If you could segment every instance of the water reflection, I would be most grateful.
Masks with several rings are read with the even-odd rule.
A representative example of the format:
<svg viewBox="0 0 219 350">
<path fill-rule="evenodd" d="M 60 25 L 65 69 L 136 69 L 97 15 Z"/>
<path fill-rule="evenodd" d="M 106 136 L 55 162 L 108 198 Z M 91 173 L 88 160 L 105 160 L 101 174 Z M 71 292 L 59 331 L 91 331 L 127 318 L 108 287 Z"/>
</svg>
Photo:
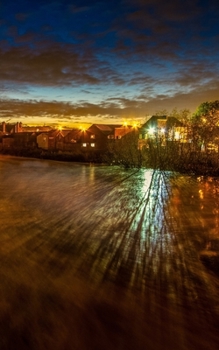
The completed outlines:
<svg viewBox="0 0 219 350">
<path fill-rule="evenodd" d="M 125 171 L 114 167 L 96 166 L 23 159 L 14 159 L 2 157 L 0 161 L 0 207 L 1 219 L 0 272 L 2 284 L 0 288 L 0 317 L 3 325 L 0 336 L 1 349 L 12 348 L 11 338 L 23 349 L 131 349 L 185 349 L 214 350 L 218 348 L 219 340 L 215 327 L 219 322 L 218 273 L 218 179 L 198 178 L 156 171 L 134 170 Z"/>
</svg>

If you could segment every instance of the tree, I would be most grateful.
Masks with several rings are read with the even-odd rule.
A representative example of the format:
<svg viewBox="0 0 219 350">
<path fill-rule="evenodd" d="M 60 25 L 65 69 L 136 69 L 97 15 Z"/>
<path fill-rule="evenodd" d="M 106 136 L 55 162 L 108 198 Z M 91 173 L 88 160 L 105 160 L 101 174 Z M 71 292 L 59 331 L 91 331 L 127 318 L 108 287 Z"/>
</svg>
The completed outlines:
<svg viewBox="0 0 219 350">
<path fill-rule="evenodd" d="M 138 147 L 138 134 L 139 136 L 138 130 L 133 130 L 133 131 L 125 135 L 120 139 L 116 140 L 109 140 L 108 144 L 107 161 L 111 163 L 121 165 L 125 167 L 126 168 L 137 167 L 141 167 L 141 163 L 142 161 L 141 156 L 141 152 Z"/>
<path fill-rule="evenodd" d="M 186 123 L 190 121 L 191 117 L 191 113 L 190 110 L 186 109 L 178 110 L 176 107 L 172 109 L 173 110 L 168 112 L 168 111 L 164 109 L 165 110 L 160 110 L 155 113 L 155 116 L 165 116 L 174 117 L 182 122 Z"/>
<path fill-rule="evenodd" d="M 207 125 L 212 125 L 219 126 L 219 100 L 215 100 L 217 101 L 209 102 L 205 102 L 201 104 L 193 115 L 192 121 L 195 123 L 199 122 L 199 123 Z"/>
<path fill-rule="evenodd" d="M 179 110 L 176 108 L 174 108 L 169 114 L 169 116 L 174 117 L 184 123 L 188 123 L 190 121 L 191 117 L 191 113 L 189 109 L 185 109 Z"/>
<path fill-rule="evenodd" d="M 210 142 L 218 143 L 219 131 L 219 100 L 215 100 L 217 101 L 206 102 L 202 103 L 197 109 L 195 113 L 193 115 L 192 120 L 193 132 L 195 139 L 199 141 L 199 143 L 205 146 Z"/>
<path fill-rule="evenodd" d="M 158 116 L 165 116 L 169 115 L 169 112 L 165 109 L 160 110 L 156 111 L 157 112 L 153 115 Z"/>
</svg>

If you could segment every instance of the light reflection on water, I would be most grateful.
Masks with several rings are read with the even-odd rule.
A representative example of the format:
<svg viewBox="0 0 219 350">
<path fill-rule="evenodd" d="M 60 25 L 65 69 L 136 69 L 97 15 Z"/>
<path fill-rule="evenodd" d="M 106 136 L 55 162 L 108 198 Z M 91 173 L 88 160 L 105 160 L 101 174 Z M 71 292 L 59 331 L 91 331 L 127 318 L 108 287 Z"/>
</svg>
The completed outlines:
<svg viewBox="0 0 219 350">
<path fill-rule="evenodd" d="M 118 249 L 118 241 L 120 241 L 123 248 L 123 259 L 126 264 L 129 259 L 130 249 L 134 249 L 135 263 L 142 265 L 142 260 L 158 255 L 157 260 L 161 260 L 161 256 L 173 254 L 175 249 L 176 237 L 182 235 L 190 230 L 193 234 L 191 240 L 197 243 L 218 235 L 218 181 L 211 178 L 209 182 L 202 178 L 197 179 L 178 176 L 177 180 L 172 174 L 140 170 L 133 174 L 133 170 L 124 171 L 108 167 L 83 165 L 34 160 L 12 159 L 3 158 L 0 163 L 1 169 L 0 189 L 1 193 L 0 206 L 3 215 L 2 224 L 2 229 L 9 236 L 25 232 L 34 235 L 34 230 L 54 236 L 51 232 L 56 232 L 59 238 L 64 232 L 76 236 L 80 236 L 81 244 L 85 243 L 82 237 L 89 243 L 94 257 L 97 251 L 106 249 L 101 245 L 104 237 L 113 244 L 114 249 Z M 153 267 L 153 271 L 157 270 L 158 261 Z M 139 243 L 133 248 L 133 241 Z"/>
<path fill-rule="evenodd" d="M 162 332 L 160 325 L 169 333 L 166 327 L 173 327 L 172 319 L 182 322 L 181 328 L 174 330 L 171 340 L 174 344 L 182 333 L 186 333 L 183 346 L 177 349 L 196 348 L 189 347 L 186 330 L 186 319 L 190 318 L 199 331 L 218 319 L 218 280 L 217 275 L 206 262 L 198 258 L 200 253 L 204 258 L 218 238 L 218 180 L 176 175 L 149 170 L 123 170 L 115 167 L 97 166 L 2 157 L 0 161 L 0 189 L 1 241 L 0 252 L 1 264 L 0 271 L 6 282 L 0 291 L 3 299 L 8 303 L 10 298 L 16 303 L 16 295 L 10 295 L 11 286 L 25 285 L 41 304 L 41 294 L 51 288 L 58 293 L 60 298 L 67 293 L 67 299 L 76 294 L 76 303 L 85 303 L 88 297 L 85 289 L 94 297 L 98 295 L 114 307 L 115 299 L 118 307 L 123 309 L 125 300 L 134 304 L 138 311 L 133 311 L 136 322 L 140 322 L 139 316 L 143 309 L 153 316 L 151 322 L 156 325 L 159 334 L 155 349 L 163 349 Z M 197 335 L 193 343 L 201 349 L 207 349 L 205 342 L 202 348 Z M 161 321 L 161 315 L 167 317 L 168 321 L 165 327 Z M 209 349 L 214 349 L 214 344 L 209 342 Z M 95 349 L 104 348 L 97 344 Z M 142 336 L 137 332 L 133 337 Z M 85 294 L 83 302 L 79 299 Z M 144 340 L 141 348 L 145 348 Z M 147 343 L 149 349 L 154 348 Z M 136 305 L 140 306 L 141 312 Z"/>
</svg>

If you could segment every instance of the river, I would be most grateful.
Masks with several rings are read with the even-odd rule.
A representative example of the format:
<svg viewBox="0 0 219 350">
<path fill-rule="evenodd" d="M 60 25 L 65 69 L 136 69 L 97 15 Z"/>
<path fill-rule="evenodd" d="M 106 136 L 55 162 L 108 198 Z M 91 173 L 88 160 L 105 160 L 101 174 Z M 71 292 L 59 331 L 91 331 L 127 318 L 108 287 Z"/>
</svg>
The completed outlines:
<svg viewBox="0 0 219 350">
<path fill-rule="evenodd" d="M 124 170 L 116 167 L 102 166 L 0 156 L 0 278 L 0 349 L 93 350 L 144 350 L 217 350 L 219 346 L 219 179 L 184 175 L 142 169 L 138 170 Z"/>
</svg>

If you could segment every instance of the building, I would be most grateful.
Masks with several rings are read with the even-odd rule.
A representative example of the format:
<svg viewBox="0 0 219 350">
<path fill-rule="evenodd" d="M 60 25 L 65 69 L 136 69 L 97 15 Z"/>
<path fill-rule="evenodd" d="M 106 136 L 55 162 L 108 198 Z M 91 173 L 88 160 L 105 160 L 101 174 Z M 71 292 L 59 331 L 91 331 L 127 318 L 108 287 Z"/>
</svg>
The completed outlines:
<svg viewBox="0 0 219 350">
<path fill-rule="evenodd" d="M 2 138 L 2 148 L 3 150 L 12 149 L 14 145 L 14 135 L 9 134 L 7 135 L 3 135 Z"/>
<path fill-rule="evenodd" d="M 22 122 L 12 123 L 8 123 L 3 121 L 0 125 L 0 132 L 4 133 L 2 134 L 16 133 L 27 132 L 31 133 L 38 132 L 47 132 L 53 129 L 49 126 L 23 126 Z"/>
<path fill-rule="evenodd" d="M 96 151 L 104 151 L 106 150 L 108 146 L 109 140 L 116 140 L 120 139 L 126 135 L 127 134 L 133 131 L 133 128 L 129 126 L 118 125 L 114 125 L 108 124 L 110 125 L 102 124 L 94 124 L 89 127 L 87 131 L 90 132 L 90 145 L 92 144 Z"/>
<path fill-rule="evenodd" d="M 171 141 L 179 141 L 184 142 L 187 138 L 187 129 L 178 119 L 174 117 L 162 116 L 152 116 L 147 122 L 143 124 L 139 131 L 139 150 L 147 146 L 149 141 L 155 140 L 161 144 L 161 145 L 165 146 L 167 141 L 173 142 Z"/>
</svg>

